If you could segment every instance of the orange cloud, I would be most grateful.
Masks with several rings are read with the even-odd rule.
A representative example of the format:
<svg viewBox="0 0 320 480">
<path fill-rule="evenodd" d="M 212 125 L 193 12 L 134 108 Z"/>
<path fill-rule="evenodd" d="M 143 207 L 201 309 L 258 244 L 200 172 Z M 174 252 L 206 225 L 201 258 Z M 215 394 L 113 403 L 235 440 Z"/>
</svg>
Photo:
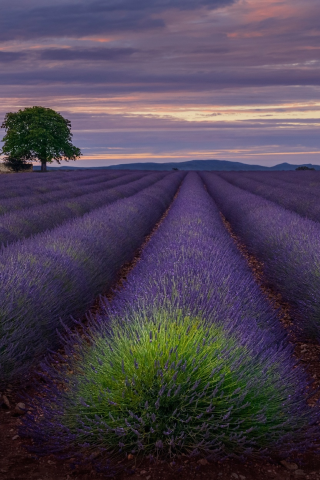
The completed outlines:
<svg viewBox="0 0 320 480">
<path fill-rule="evenodd" d="M 106 160 L 134 160 L 138 161 L 147 160 L 155 160 L 155 161 L 163 159 L 194 159 L 195 157 L 200 158 L 211 158 L 214 156 L 218 156 L 221 158 L 228 158 L 235 155 L 242 157 L 247 157 L 254 156 L 258 157 L 263 156 L 309 155 L 319 155 L 320 151 L 286 151 L 282 152 L 280 151 L 264 152 L 254 148 L 252 149 L 231 149 L 208 151 L 189 151 L 177 153 L 178 152 L 169 152 L 161 154 L 155 154 L 151 152 L 125 153 L 106 153 L 82 155 L 81 161 Z"/>
<path fill-rule="evenodd" d="M 246 20 L 253 22 L 261 21 L 266 20 L 270 18 L 287 18 L 295 15 L 297 10 L 293 4 L 289 2 L 288 3 L 280 2 L 277 0 L 266 0 L 257 2 L 256 0 L 248 0 L 247 3 L 247 9 Z"/>
<path fill-rule="evenodd" d="M 232 38 L 246 38 L 261 37 L 265 35 L 261 32 L 256 32 L 252 31 L 254 32 L 243 33 L 237 32 L 229 33 L 228 32 L 227 37 Z"/>
<path fill-rule="evenodd" d="M 80 39 L 84 40 L 88 40 L 94 42 L 104 43 L 109 42 L 114 40 L 114 38 L 110 37 L 106 38 L 92 37 L 83 37 Z"/>
</svg>

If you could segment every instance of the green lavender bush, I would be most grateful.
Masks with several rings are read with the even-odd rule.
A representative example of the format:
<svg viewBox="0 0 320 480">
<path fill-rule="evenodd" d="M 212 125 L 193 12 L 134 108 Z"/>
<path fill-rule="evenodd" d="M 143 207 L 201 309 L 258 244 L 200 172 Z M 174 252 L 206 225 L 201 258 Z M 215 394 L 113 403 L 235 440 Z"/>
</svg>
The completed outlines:
<svg viewBox="0 0 320 480">
<path fill-rule="evenodd" d="M 290 385 L 284 387 L 274 361 L 268 366 L 267 358 L 252 358 L 249 351 L 230 333 L 215 325 L 207 325 L 202 319 L 183 316 L 180 310 L 174 315 L 161 311 L 148 318 L 136 316 L 133 321 L 125 322 L 114 319 L 105 335 L 100 334 L 93 338 L 93 344 L 85 343 L 81 346 L 82 354 L 78 366 L 76 387 L 65 393 L 67 401 L 60 421 L 86 445 L 114 451 L 175 454 L 181 452 L 208 452 L 222 449 L 226 452 L 241 453 L 251 448 L 262 449 L 274 441 L 273 431 L 280 429 L 282 434 L 285 432 L 288 414 L 287 397 Z"/>
</svg>

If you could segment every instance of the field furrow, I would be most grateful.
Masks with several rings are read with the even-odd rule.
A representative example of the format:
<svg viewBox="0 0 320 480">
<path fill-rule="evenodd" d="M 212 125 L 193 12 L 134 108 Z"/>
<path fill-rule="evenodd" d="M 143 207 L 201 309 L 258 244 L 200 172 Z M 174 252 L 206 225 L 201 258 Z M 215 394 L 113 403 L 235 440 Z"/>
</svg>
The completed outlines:
<svg viewBox="0 0 320 480">
<path fill-rule="evenodd" d="M 17 196 L 25 196 L 35 194 L 41 195 L 59 190 L 63 190 L 73 184 L 80 185 L 99 183 L 103 177 L 104 180 L 111 180 L 119 177 L 129 172 L 122 171 L 104 172 L 95 171 L 86 175 L 81 172 L 54 172 L 47 175 L 37 174 L 19 174 L 17 178 L 16 175 L 0 175 L 0 204 L 3 199 L 9 198 L 13 198 Z"/>
<path fill-rule="evenodd" d="M 275 288 L 291 306 L 298 333 L 309 338 L 320 339 L 320 303 L 318 294 L 320 287 L 320 228 L 319 224 L 281 207 L 270 201 L 231 184 L 213 173 L 201 174 L 211 195 L 217 204 L 235 232 L 247 247 L 249 252 L 263 263 L 263 271 L 267 282 Z"/>
<path fill-rule="evenodd" d="M 265 177 L 260 173 L 252 173 L 250 177 L 235 172 L 219 173 L 221 177 L 230 183 L 239 187 L 276 203 L 281 206 L 297 213 L 302 216 L 318 222 L 320 221 L 320 188 L 308 188 L 297 183 L 295 185 L 276 179 L 271 182 L 265 181 Z"/>
<path fill-rule="evenodd" d="M 118 175 L 116 178 L 110 179 L 108 177 L 100 176 L 99 178 L 95 178 L 93 182 L 89 180 L 85 182 L 75 179 L 74 182 L 69 182 L 62 188 L 53 188 L 52 190 L 41 193 L 41 194 L 35 189 L 26 195 L 19 193 L 19 194 L 9 198 L 0 199 L 0 215 L 35 206 L 43 205 L 47 203 L 55 202 L 69 198 L 75 198 L 82 195 L 119 185 L 123 183 L 128 183 L 130 176 L 132 180 L 144 177 L 143 173 L 136 174 L 135 178 L 133 172 L 129 174 Z"/>
<path fill-rule="evenodd" d="M 262 456 L 277 449 L 283 453 L 310 442 L 312 431 L 308 429 L 319 415 L 306 404 L 306 375 L 292 357 L 292 349 L 275 314 L 256 283 L 248 267 L 223 224 L 218 209 L 206 191 L 199 176 L 192 172 L 186 178 L 167 216 L 142 253 L 140 261 L 128 275 L 127 283 L 110 305 L 105 306 L 106 312 L 93 318 L 86 335 L 70 331 L 65 347 L 67 354 L 64 367 L 54 368 L 52 358 L 43 366 L 45 376 L 54 380 L 32 406 L 33 412 L 26 417 L 24 434 L 34 437 L 35 451 L 45 453 L 66 451 L 75 459 L 80 448 L 84 454 L 98 453 L 98 468 L 107 467 L 106 458 L 117 453 L 120 457 L 124 454 L 165 456 L 183 453 L 194 455 L 204 454 L 213 459 L 237 456 Z M 56 389 L 56 382 L 64 384 L 66 388 Z"/>
<path fill-rule="evenodd" d="M 73 198 L 66 198 L 54 203 L 46 204 L 34 207 L 30 207 L 23 210 L 0 216 L 0 244 L 7 245 L 16 241 L 24 239 L 43 232 L 47 230 L 51 230 L 62 224 L 102 206 L 113 203 L 117 200 L 133 195 L 142 189 L 147 187 L 164 177 L 166 173 L 161 172 L 143 176 L 135 174 L 127 175 L 120 181 L 117 187 L 98 189 L 97 190 L 91 189 L 91 193 L 86 194 Z"/>
<path fill-rule="evenodd" d="M 144 186 L 140 182 L 140 191 L 131 197 L 120 200 L 111 205 L 102 207 L 52 230 L 9 246 L 1 251 L 0 260 L 0 373 L 1 383 L 22 379 L 48 348 L 58 344 L 57 329 L 61 318 L 68 323 L 71 315 L 82 315 L 96 297 L 110 286 L 122 264 L 129 260 L 170 203 L 185 173 L 178 172 L 164 176 L 156 174 L 148 180 Z M 130 187 L 126 186 L 128 192 Z"/>
</svg>

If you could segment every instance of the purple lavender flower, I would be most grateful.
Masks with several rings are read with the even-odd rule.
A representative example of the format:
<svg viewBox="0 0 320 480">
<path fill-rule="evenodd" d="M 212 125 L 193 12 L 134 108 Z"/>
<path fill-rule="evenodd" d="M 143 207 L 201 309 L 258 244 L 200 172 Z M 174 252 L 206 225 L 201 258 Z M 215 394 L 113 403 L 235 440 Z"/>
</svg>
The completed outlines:
<svg viewBox="0 0 320 480">
<path fill-rule="evenodd" d="M 74 322 L 71 317 L 83 313 L 93 302 L 95 298 L 112 284 L 121 265 L 132 258 L 136 250 L 170 203 L 184 175 L 178 172 L 171 174 L 154 174 L 142 177 L 131 191 L 136 194 L 107 206 L 102 207 L 52 230 L 9 246 L 0 252 L 0 382 L 2 383 L 19 381 L 40 358 L 49 346 L 53 349 L 64 339 L 64 335 L 57 335 L 57 328 L 61 326 L 60 318 L 66 327 Z M 130 186 L 124 186 L 124 191 L 130 192 Z M 99 357 L 103 358 L 103 351 Z"/>
<path fill-rule="evenodd" d="M 265 278 L 282 296 L 291 306 L 297 334 L 307 336 L 320 340 L 320 303 L 318 299 L 320 286 L 320 223 L 312 221 L 282 207 L 266 199 L 232 185 L 225 180 L 214 174 L 201 174 L 205 181 L 209 192 L 216 202 L 236 233 L 246 245 L 250 253 L 262 262 Z M 290 195 L 285 186 L 280 188 L 283 196 L 288 202 L 292 200 L 302 207 L 303 202 L 299 194 L 295 195 L 296 185 Z M 236 181 L 234 176 L 224 175 L 228 179 L 250 188 L 252 180 L 242 181 L 242 176 Z M 315 204 L 320 205 L 318 199 Z"/>
<path fill-rule="evenodd" d="M 292 357 L 292 349 L 275 313 L 265 298 L 224 226 L 218 209 L 205 189 L 199 176 L 193 172 L 187 176 L 167 216 L 143 252 L 141 259 L 127 278 L 126 286 L 105 309 L 104 313 L 91 322 L 88 340 L 77 338 L 79 357 L 71 368 L 76 372 L 67 388 L 61 392 L 52 385 L 46 386 L 47 398 L 39 397 L 37 408 L 46 410 L 40 422 L 26 416 L 24 432 L 33 436 L 36 451 L 56 451 L 72 447 L 75 451 L 86 441 L 94 448 L 98 444 L 111 454 L 118 446 L 117 428 L 124 428 L 123 442 L 127 452 L 139 451 L 139 441 L 143 442 L 145 455 L 174 455 L 183 452 L 210 455 L 216 458 L 263 455 L 276 450 L 288 454 L 293 448 L 302 449 L 312 441 L 317 431 L 313 426 L 319 419 L 316 409 L 309 408 L 306 401 L 307 381 L 305 374 Z M 116 404 L 101 401 L 100 393 L 107 385 L 110 391 L 107 398 Z M 56 371 L 53 366 L 50 371 L 54 378 L 63 382 L 65 375 Z M 104 366 L 93 372 L 89 366 L 98 362 L 97 358 L 104 360 Z M 90 412 L 79 403 L 80 396 L 91 408 Z M 100 430 L 108 424 L 108 433 L 102 438 Z M 139 370 L 135 368 L 131 352 L 139 364 Z M 150 330 L 155 340 L 150 343 Z M 123 360 L 125 374 L 120 368 Z M 111 411 L 114 420 L 108 420 Z"/>
</svg>

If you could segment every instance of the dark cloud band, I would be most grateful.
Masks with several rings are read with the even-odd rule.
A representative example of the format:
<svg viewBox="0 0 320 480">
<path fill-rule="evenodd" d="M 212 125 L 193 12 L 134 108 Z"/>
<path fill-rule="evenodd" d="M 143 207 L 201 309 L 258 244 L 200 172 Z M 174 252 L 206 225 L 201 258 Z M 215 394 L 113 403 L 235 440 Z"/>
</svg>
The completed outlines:
<svg viewBox="0 0 320 480">
<path fill-rule="evenodd" d="M 138 50 L 131 48 L 89 48 L 85 49 L 73 48 L 66 48 L 62 49 L 49 49 L 43 50 L 39 52 L 41 60 L 68 61 L 114 61 L 127 58 L 133 55 Z"/>
<path fill-rule="evenodd" d="M 18 60 L 20 60 L 26 56 L 24 53 L 20 52 L 12 52 L 0 51 L 0 63 L 9 63 L 14 62 Z"/>
<path fill-rule="evenodd" d="M 0 19 L 0 40 L 25 39 L 51 37 L 83 37 L 88 35 L 105 34 L 116 32 L 149 30 L 163 28 L 165 23 L 160 14 L 168 9 L 193 10 L 203 7 L 212 9 L 230 5 L 237 0 L 141 0 L 85 1 L 74 4 L 70 3 L 56 4 L 51 0 L 51 4 L 43 6 L 43 2 L 39 1 L 39 6 L 25 9 L 7 8 L 2 11 Z"/>
<path fill-rule="evenodd" d="M 163 74 L 139 72 L 135 69 L 122 71 L 122 69 L 97 67 L 93 68 L 82 68 L 77 66 L 77 68 L 67 69 L 60 67 L 8 73 L 1 73 L 0 78 L 0 85 L 7 85 L 52 85 L 59 84 L 63 85 L 78 84 L 104 87 L 108 93 L 153 92 L 172 92 L 179 91 L 201 92 L 219 89 L 232 88 L 291 86 L 320 86 L 319 72 L 317 68 L 276 69 L 268 71 L 245 68 L 231 68 L 218 71 L 214 70 L 199 75 L 195 72 L 181 74 L 167 73 Z"/>
</svg>

